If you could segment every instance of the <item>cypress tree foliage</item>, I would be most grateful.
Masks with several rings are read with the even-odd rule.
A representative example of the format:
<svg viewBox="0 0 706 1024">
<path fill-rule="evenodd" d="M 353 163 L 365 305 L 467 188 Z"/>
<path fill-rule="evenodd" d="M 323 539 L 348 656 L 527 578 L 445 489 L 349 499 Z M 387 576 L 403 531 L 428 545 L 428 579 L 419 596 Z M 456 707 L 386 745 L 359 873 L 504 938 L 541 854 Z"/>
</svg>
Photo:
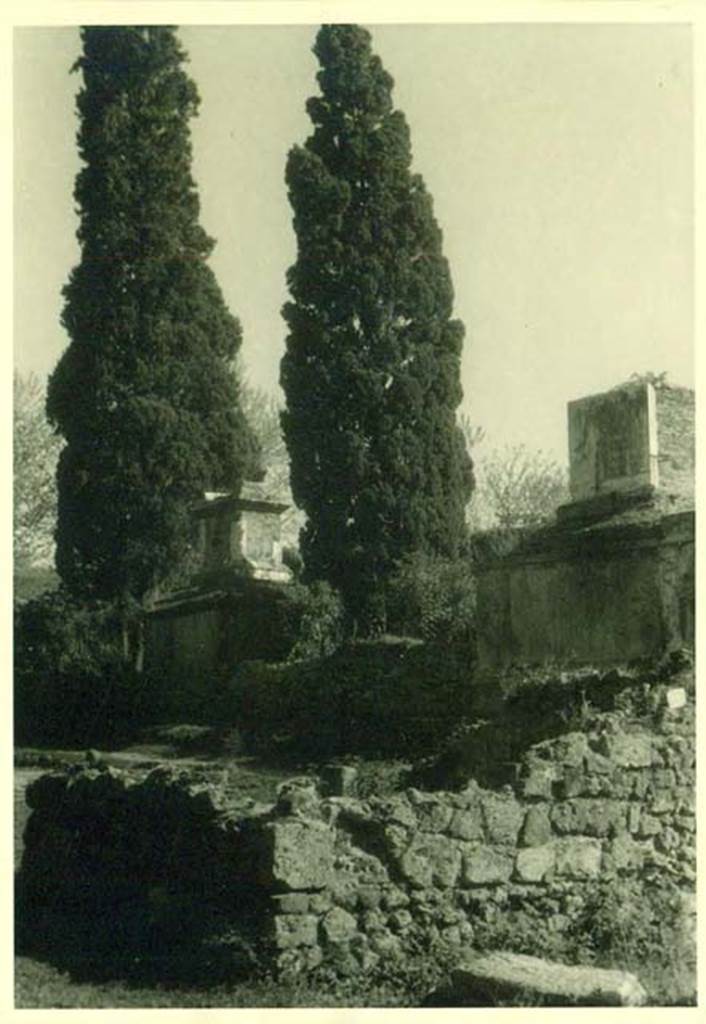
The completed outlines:
<svg viewBox="0 0 706 1024">
<path fill-rule="evenodd" d="M 313 49 L 322 67 L 317 76 L 321 93 L 306 104 L 315 129 L 303 147 L 292 148 L 285 171 L 298 243 L 298 258 L 287 274 L 292 300 L 282 309 L 289 331 L 280 375 L 287 402 L 282 424 L 290 454 L 293 497 L 309 518 L 300 542 L 308 576 L 324 578 L 342 591 L 347 607 L 364 632 L 383 626 L 385 581 L 403 555 L 418 551 L 455 558 L 465 541 L 464 510 L 473 486 L 472 465 L 454 413 L 461 399 L 460 360 L 464 328 L 452 315 L 453 291 L 441 235 L 422 177 L 412 173 L 409 131 L 403 114 L 392 107 L 392 79 L 372 52 L 369 32 L 355 25 L 322 26 Z"/>
<path fill-rule="evenodd" d="M 77 177 L 74 194 L 80 215 L 81 258 L 64 289 L 63 324 L 71 339 L 49 381 L 46 413 L 67 442 L 58 465 L 57 569 L 65 585 L 76 596 L 141 602 L 183 556 L 188 543 L 188 503 L 207 489 L 238 489 L 244 476 L 256 469 L 257 447 L 240 408 L 238 384 L 232 367 L 241 342 L 240 325 L 227 309 L 216 279 L 205 261 L 214 244 L 198 223 L 199 201 L 192 176 L 189 122 L 199 106 L 197 90 L 182 68 L 186 57 L 171 27 L 126 27 L 82 28 L 82 54 L 75 66 L 84 75 L 77 101 L 79 119 L 78 146 L 84 165 Z"/>
</svg>

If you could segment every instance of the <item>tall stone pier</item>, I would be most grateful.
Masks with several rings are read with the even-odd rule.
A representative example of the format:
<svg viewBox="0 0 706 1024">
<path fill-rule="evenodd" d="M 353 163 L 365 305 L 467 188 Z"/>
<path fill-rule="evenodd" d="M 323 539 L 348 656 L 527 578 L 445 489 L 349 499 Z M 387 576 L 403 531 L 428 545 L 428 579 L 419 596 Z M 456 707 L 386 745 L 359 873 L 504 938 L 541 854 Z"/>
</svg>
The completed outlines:
<svg viewBox="0 0 706 1024">
<path fill-rule="evenodd" d="M 556 660 L 573 664 L 626 662 L 636 658 L 658 656 L 675 648 L 694 644 L 694 393 L 689 390 L 640 382 L 568 403 L 568 422 L 571 501 L 557 510 L 555 520 L 543 527 L 521 533 L 507 553 L 482 557 L 478 566 L 478 622 L 480 663 L 487 667 Z"/>
</svg>

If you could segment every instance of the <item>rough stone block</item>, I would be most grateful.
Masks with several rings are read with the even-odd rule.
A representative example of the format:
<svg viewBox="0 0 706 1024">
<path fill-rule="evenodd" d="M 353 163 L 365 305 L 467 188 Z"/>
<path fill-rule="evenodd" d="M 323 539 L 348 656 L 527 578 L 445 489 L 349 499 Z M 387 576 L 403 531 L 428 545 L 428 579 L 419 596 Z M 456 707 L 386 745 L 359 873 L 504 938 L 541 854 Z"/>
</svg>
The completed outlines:
<svg viewBox="0 0 706 1024">
<path fill-rule="evenodd" d="M 274 941 L 277 948 L 283 950 L 301 946 L 316 946 L 318 939 L 318 918 L 313 915 L 287 914 L 274 917 Z"/>
<path fill-rule="evenodd" d="M 496 952 L 464 960 L 452 973 L 450 990 L 445 991 L 445 995 L 451 995 L 450 1005 L 492 1005 L 523 995 L 540 997 L 544 1005 L 565 1006 L 642 1006 L 646 1001 L 646 992 L 636 977 L 626 972 L 588 967 L 572 967 L 521 954 Z"/>
<path fill-rule="evenodd" d="M 546 742 L 552 760 L 563 765 L 576 768 L 582 768 L 586 756 L 589 751 L 588 740 L 585 734 L 581 732 L 571 732 Z"/>
<path fill-rule="evenodd" d="M 485 846 L 482 846 L 465 854 L 463 860 L 462 882 L 468 886 L 498 884 L 503 883 L 509 880 L 513 870 L 514 859 L 511 854 Z"/>
<path fill-rule="evenodd" d="M 311 912 L 319 914 L 325 912 L 330 908 L 332 900 L 329 892 L 317 892 L 309 894 L 309 908 Z"/>
<path fill-rule="evenodd" d="M 515 875 L 518 881 L 534 883 L 542 881 L 555 868 L 556 852 L 553 845 L 548 844 L 543 846 L 535 846 L 518 851 L 515 861 Z"/>
<path fill-rule="evenodd" d="M 540 846 L 546 843 L 551 839 L 552 833 L 548 809 L 547 805 L 536 805 L 528 808 L 520 835 L 520 845 L 527 847 Z"/>
<path fill-rule="evenodd" d="M 650 767 L 653 762 L 652 740 L 649 736 L 638 733 L 618 733 L 616 734 L 604 734 L 600 740 L 600 751 L 614 763 L 620 767 L 635 768 L 641 768 Z"/>
<path fill-rule="evenodd" d="M 613 492 L 624 492 L 658 485 L 658 440 L 655 390 L 650 383 L 636 383 L 599 394 L 585 397 L 568 403 L 570 474 L 571 497 L 575 501 L 588 499 L 595 495 Z"/>
<path fill-rule="evenodd" d="M 553 844 L 556 856 L 556 872 L 559 877 L 577 879 L 594 878 L 599 875 L 601 864 L 601 843 L 597 839 L 582 837 L 572 837 L 564 839 L 555 840 Z"/>
<path fill-rule="evenodd" d="M 647 813 L 643 812 L 640 817 L 638 831 L 638 835 L 645 837 L 656 836 L 662 829 L 662 824 L 659 819 Z"/>
<path fill-rule="evenodd" d="M 361 885 L 358 891 L 358 903 L 361 908 L 367 910 L 376 909 L 380 904 L 382 896 L 382 891 L 379 886 L 367 885 Z"/>
<path fill-rule="evenodd" d="M 490 844 L 504 844 L 515 845 L 524 816 L 524 810 L 511 794 L 506 796 L 488 793 L 483 798 L 481 804 L 487 839 Z"/>
<path fill-rule="evenodd" d="M 585 791 L 586 785 L 586 778 L 582 767 L 567 766 L 564 770 L 561 782 L 561 791 L 564 798 L 572 798 L 580 795 Z"/>
<path fill-rule="evenodd" d="M 279 895 L 274 895 L 272 898 L 273 906 L 276 913 L 287 914 L 305 914 L 309 909 L 309 894 L 301 892 L 295 892 Z"/>
<path fill-rule="evenodd" d="M 413 924 L 413 918 L 409 911 L 403 908 L 392 912 L 389 917 L 388 922 L 389 927 L 395 932 L 399 933 L 407 930 Z"/>
<path fill-rule="evenodd" d="M 419 833 L 402 855 L 399 862 L 400 870 L 411 885 L 417 888 L 424 888 L 434 884 L 444 888 L 455 885 L 460 871 L 461 863 L 460 849 L 453 841 L 443 836 Z"/>
<path fill-rule="evenodd" d="M 630 833 L 636 833 L 640 827 L 641 807 L 635 803 L 628 804 L 627 819 L 627 828 Z"/>
<path fill-rule="evenodd" d="M 553 786 L 557 776 L 557 768 L 552 764 L 534 763 L 529 765 L 526 773 L 520 783 L 521 794 L 526 799 L 551 799 Z"/>
<path fill-rule="evenodd" d="M 322 937 L 329 943 L 339 943 L 349 941 L 357 932 L 357 921 L 355 917 L 340 907 L 334 907 L 323 918 L 320 925 Z"/>
<path fill-rule="evenodd" d="M 612 839 L 607 846 L 604 854 L 603 871 L 607 873 L 622 873 L 636 871 L 642 867 L 647 851 L 644 843 L 639 843 L 630 834 L 623 834 Z"/>
<path fill-rule="evenodd" d="M 476 809 L 460 810 L 454 811 L 447 830 L 449 835 L 464 840 L 479 840 L 483 838 L 483 828 L 480 807 L 479 805 Z"/>
<path fill-rule="evenodd" d="M 440 798 L 429 798 L 416 804 L 415 808 L 419 830 L 430 832 L 444 832 L 448 827 L 454 813 L 452 806 Z"/>
<path fill-rule="evenodd" d="M 609 775 L 614 771 L 615 766 L 611 759 L 593 750 L 589 749 L 586 754 L 585 761 L 585 768 L 587 772 L 597 774 Z"/>
<path fill-rule="evenodd" d="M 333 875 L 334 853 L 334 832 L 321 822 L 290 818 L 277 820 L 264 827 L 265 841 L 269 849 L 270 859 L 269 872 L 274 883 L 288 889 L 325 889 L 330 883 Z"/>
<path fill-rule="evenodd" d="M 551 811 L 551 823 L 558 832 L 594 836 L 605 836 L 615 832 L 624 831 L 626 827 L 627 805 L 619 801 L 590 798 L 579 798 L 556 804 Z"/>
</svg>

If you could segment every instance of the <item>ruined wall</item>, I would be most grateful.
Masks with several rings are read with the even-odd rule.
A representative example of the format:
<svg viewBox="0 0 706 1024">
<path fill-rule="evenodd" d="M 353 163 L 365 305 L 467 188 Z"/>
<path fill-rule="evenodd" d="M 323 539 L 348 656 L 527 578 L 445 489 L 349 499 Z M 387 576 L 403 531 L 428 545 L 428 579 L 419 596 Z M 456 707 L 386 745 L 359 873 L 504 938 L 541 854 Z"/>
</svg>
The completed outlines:
<svg viewBox="0 0 706 1024">
<path fill-rule="evenodd" d="M 602 715 L 588 732 L 572 732 L 531 746 L 518 766 L 517 783 L 494 792 L 471 782 L 462 792 L 424 792 L 413 788 L 388 797 L 321 796 L 312 779 L 296 780 L 282 788 L 276 807 L 255 807 L 228 790 L 227 774 L 208 784 L 160 770 L 138 779 L 113 770 L 44 775 L 27 793 L 33 812 L 28 825 L 23 875 L 26 898 L 41 906 L 93 892 L 98 913 L 102 885 L 109 911 L 118 899 L 146 907 L 147 931 L 163 914 L 176 913 L 184 932 L 196 908 L 220 923 L 223 935 L 234 927 L 249 929 L 260 963 L 283 972 L 306 971 L 325 963 L 342 975 L 373 968 L 386 959 L 486 943 L 519 927 L 563 936 L 581 916 L 598 882 L 669 878 L 678 884 L 686 928 L 692 926 L 695 847 L 693 705 L 664 714 L 662 727 L 653 731 L 612 713 Z"/>
</svg>

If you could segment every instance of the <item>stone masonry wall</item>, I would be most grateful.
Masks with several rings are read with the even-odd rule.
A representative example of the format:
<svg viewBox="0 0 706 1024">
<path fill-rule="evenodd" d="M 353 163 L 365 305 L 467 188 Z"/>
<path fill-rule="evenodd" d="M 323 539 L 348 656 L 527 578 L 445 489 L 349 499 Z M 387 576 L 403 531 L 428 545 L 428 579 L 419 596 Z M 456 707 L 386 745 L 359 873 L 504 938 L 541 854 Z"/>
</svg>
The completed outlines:
<svg viewBox="0 0 706 1024">
<path fill-rule="evenodd" d="M 673 495 L 693 496 L 694 489 L 695 445 L 695 392 L 686 388 L 672 387 L 661 387 L 656 389 L 659 483 L 660 490 Z"/>
<path fill-rule="evenodd" d="M 588 732 L 574 732 L 530 746 L 518 767 L 516 784 L 494 792 L 472 782 L 461 792 L 425 792 L 414 788 L 388 797 L 325 796 L 310 777 L 285 784 L 274 807 L 253 806 L 228 790 L 227 773 L 210 782 L 160 769 L 140 778 L 110 769 L 43 775 L 27 793 L 31 808 L 23 866 L 24 892 L 32 903 L 73 900 L 77 893 L 108 891 L 108 902 L 142 901 L 152 921 L 156 907 L 194 905 L 224 929 L 245 927 L 255 939 L 260 963 L 284 973 L 304 972 L 325 963 L 343 975 L 370 969 L 388 958 L 471 946 L 489 922 L 522 920 L 526 926 L 562 934 L 578 916 L 598 881 L 668 876 L 679 883 L 688 912 L 693 904 L 695 842 L 693 705 L 666 713 L 662 728 L 652 731 L 608 713 Z"/>
</svg>

